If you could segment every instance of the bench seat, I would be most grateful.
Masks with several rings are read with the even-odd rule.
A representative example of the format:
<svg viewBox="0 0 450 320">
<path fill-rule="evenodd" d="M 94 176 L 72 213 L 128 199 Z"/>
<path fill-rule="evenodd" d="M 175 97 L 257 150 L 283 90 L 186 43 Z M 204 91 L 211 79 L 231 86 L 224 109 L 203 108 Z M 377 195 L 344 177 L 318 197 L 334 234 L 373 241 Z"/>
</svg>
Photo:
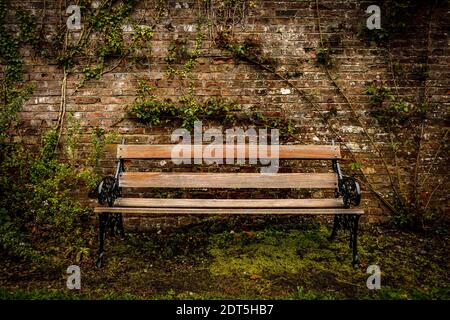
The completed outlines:
<svg viewBox="0 0 450 320">
<path fill-rule="evenodd" d="M 166 208 L 252 208 L 291 208 L 295 209 L 302 208 L 344 208 L 344 205 L 341 199 L 336 198 L 324 199 L 175 199 L 153 198 L 118 198 L 114 203 L 116 207 L 143 207 Z M 97 209 L 107 210 L 109 208 L 101 207 L 97 207 Z"/>
<path fill-rule="evenodd" d="M 94 211 L 97 213 L 115 213 L 134 214 L 177 215 L 215 215 L 219 214 L 224 215 L 262 215 L 266 214 L 275 215 L 334 215 L 338 214 L 341 215 L 362 215 L 365 210 L 357 209 L 310 209 L 299 208 L 295 209 L 289 208 L 269 208 L 265 209 L 259 208 L 256 209 L 252 208 L 231 208 L 233 207 L 225 208 L 186 208 L 142 207 L 114 207 L 110 208 L 104 207 L 106 208 L 98 208 Z"/>
</svg>

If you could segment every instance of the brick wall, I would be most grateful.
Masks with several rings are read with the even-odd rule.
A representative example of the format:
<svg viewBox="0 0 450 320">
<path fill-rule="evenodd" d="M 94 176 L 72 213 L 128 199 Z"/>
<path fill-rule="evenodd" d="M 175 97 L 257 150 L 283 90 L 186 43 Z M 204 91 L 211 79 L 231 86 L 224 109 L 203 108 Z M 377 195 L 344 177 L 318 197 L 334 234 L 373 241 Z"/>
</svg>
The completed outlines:
<svg viewBox="0 0 450 320">
<path fill-rule="evenodd" d="M 316 48 L 320 47 L 320 38 L 317 26 L 316 1 L 268 1 L 258 0 L 256 8 L 247 11 L 244 20 L 234 28 L 235 38 L 242 39 L 250 37 L 260 41 L 265 52 L 276 60 L 278 71 L 300 71 L 302 75 L 291 79 L 292 83 L 309 93 L 320 108 L 320 112 L 325 113 L 336 110 L 332 120 L 343 141 L 357 156 L 370 180 L 379 191 L 386 192 L 388 184 L 385 170 L 342 96 L 333 85 L 323 68 L 316 61 Z M 196 23 L 199 16 L 199 1 L 171 1 L 167 2 L 169 12 L 158 25 L 153 39 L 150 66 L 139 65 L 125 59 L 111 72 L 104 74 L 100 80 L 91 80 L 74 93 L 82 77 L 80 73 L 70 74 L 67 83 L 67 111 L 79 120 L 84 134 L 81 139 L 80 158 L 86 157 L 90 149 L 90 133 L 93 127 L 99 126 L 118 133 L 130 143 L 166 143 L 170 141 L 170 134 L 175 128 L 147 127 L 132 120 L 125 120 L 111 127 L 124 116 L 126 107 L 136 99 L 137 79 L 146 79 L 156 88 L 154 94 L 166 98 L 177 98 L 181 93 L 179 80 L 168 78 L 164 59 L 173 40 L 178 38 L 193 41 L 196 36 Z M 210 38 L 203 43 L 198 64 L 192 73 L 194 92 L 200 98 L 219 96 L 234 100 L 246 106 L 255 106 L 270 115 L 282 111 L 295 121 L 298 133 L 290 143 L 313 144 L 330 144 L 332 140 L 338 140 L 321 120 L 316 111 L 281 80 L 249 63 L 237 62 L 226 52 L 215 47 Z M 365 91 L 367 84 L 375 80 L 386 81 L 392 85 L 392 75 L 384 49 L 359 37 L 357 33 L 365 22 L 365 12 L 371 1 L 342 0 L 328 1 L 320 0 L 319 5 L 322 36 L 332 40 L 334 65 L 331 72 L 358 114 L 367 125 L 370 134 L 382 150 L 389 150 L 389 136 L 366 114 L 370 109 Z M 393 58 L 398 59 L 404 69 L 404 77 L 396 83 L 401 96 L 416 96 L 418 91 L 423 89 L 423 83 L 415 78 L 415 69 L 427 55 L 431 74 L 427 83 L 427 95 L 431 101 L 438 103 L 426 124 L 426 134 L 422 148 L 421 162 L 425 168 L 430 165 L 444 131 L 448 126 L 449 87 L 450 72 L 448 11 L 435 11 L 431 26 L 429 53 L 427 28 L 430 21 L 425 11 L 417 16 L 415 24 L 405 33 L 394 38 L 391 44 Z M 31 48 L 24 46 L 23 53 L 26 58 L 25 77 L 36 84 L 34 96 L 29 100 L 20 115 L 23 121 L 24 137 L 31 144 L 38 144 L 41 132 L 55 125 L 60 111 L 62 71 L 55 63 L 36 56 Z M 444 164 L 434 169 L 426 192 L 430 192 L 439 179 L 445 181 L 436 193 L 432 204 L 448 214 L 448 170 Z M 368 188 L 363 188 L 363 205 L 372 216 L 383 216 L 387 212 Z M 61 14 L 58 1 L 46 1 L 45 30 L 51 32 L 59 21 Z M 105 173 L 111 173 L 113 169 L 114 147 L 110 146 L 102 159 L 101 165 Z M 37 15 L 43 7 L 42 1 L 20 1 L 14 1 L 15 6 L 25 8 Z M 151 9 L 145 9 L 145 2 L 141 2 L 133 14 L 143 24 L 150 23 Z M 398 154 L 402 175 L 411 168 L 410 154 Z M 289 161 L 285 170 L 301 171 L 305 167 Z M 243 193 L 234 192 L 225 194 L 221 192 L 220 197 L 239 197 Z M 171 164 L 154 163 L 153 167 L 168 170 Z M 387 151 L 389 166 L 393 171 L 393 155 Z M 345 165 L 350 162 L 348 152 L 344 151 Z M 68 41 L 75 41 L 78 33 L 74 32 Z M 132 34 L 125 28 L 125 38 Z M 438 158 L 445 157 L 442 152 Z"/>
</svg>

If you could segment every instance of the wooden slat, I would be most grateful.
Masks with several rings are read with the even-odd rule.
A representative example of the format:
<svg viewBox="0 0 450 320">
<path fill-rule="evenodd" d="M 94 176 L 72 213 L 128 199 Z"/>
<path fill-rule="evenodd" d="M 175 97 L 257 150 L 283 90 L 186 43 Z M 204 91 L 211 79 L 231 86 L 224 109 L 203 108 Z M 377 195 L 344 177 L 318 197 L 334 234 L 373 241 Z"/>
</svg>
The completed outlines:
<svg viewBox="0 0 450 320">
<path fill-rule="evenodd" d="M 287 173 L 271 175 L 267 175 L 258 173 L 182 173 L 140 172 L 126 172 L 119 175 L 119 187 L 156 188 L 262 188 L 266 189 L 283 188 L 337 188 L 337 176 L 333 173 Z"/>
<path fill-rule="evenodd" d="M 142 207 L 165 208 L 342 208 L 344 205 L 342 199 L 331 198 L 329 199 L 172 199 L 150 198 L 117 198 L 113 206 L 124 207 Z"/>
<path fill-rule="evenodd" d="M 218 214 L 231 215 L 237 214 L 238 215 L 260 215 L 264 214 L 279 215 L 324 215 L 347 214 L 356 214 L 360 215 L 364 214 L 364 210 L 360 209 L 291 209 L 287 208 L 267 209 L 245 209 L 231 208 L 227 209 L 207 208 L 153 208 L 131 207 L 99 207 L 95 208 L 95 213 L 114 213 L 133 214 L 178 215 L 182 215 L 186 214 L 193 215 L 214 215 Z"/>
<path fill-rule="evenodd" d="M 190 146 L 190 149 L 185 149 L 188 155 L 184 155 L 177 153 L 172 156 L 172 150 L 174 146 L 181 146 L 176 144 L 168 145 L 117 145 L 117 157 L 123 159 L 169 159 L 192 158 L 195 156 L 194 149 L 198 148 L 202 154 L 207 145 L 199 146 Z M 279 153 L 278 158 L 283 159 L 320 159 L 318 160 L 341 159 L 340 146 L 322 145 L 279 145 Z M 236 159 L 239 155 L 243 154 L 246 160 L 249 156 L 249 145 L 234 145 L 228 146 L 224 145 L 222 154 L 212 155 L 209 159 L 218 159 L 227 157 Z M 264 155 L 265 159 L 273 157 L 270 153 L 271 148 L 268 144 L 267 149 L 268 155 Z M 257 153 L 252 156 L 258 156 Z"/>
</svg>

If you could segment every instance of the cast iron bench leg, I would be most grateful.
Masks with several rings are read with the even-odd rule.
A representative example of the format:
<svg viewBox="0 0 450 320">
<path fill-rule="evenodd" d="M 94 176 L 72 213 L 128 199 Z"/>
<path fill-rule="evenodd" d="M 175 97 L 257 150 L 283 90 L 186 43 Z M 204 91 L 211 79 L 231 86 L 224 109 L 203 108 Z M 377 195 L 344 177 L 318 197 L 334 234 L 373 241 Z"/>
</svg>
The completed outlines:
<svg viewBox="0 0 450 320">
<path fill-rule="evenodd" d="M 350 238 L 349 245 L 350 249 L 352 249 L 352 264 L 355 268 L 359 266 L 359 259 L 357 249 L 357 238 L 358 226 L 360 215 L 335 215 L 333 227 L 331 235 L 327 239 L 331 241 L 335 239 L 337 232 L 341 229 L 348 229 L 350 234 Z"/>
<path fill-rule="evenodd" d="M 328 238 L 329 241 L 331 241 L 335 239 L 339 226 L 340 222 L 340 216 L 335 214 L 334 219 L 332 232 Z"/>
<path fill-rule="evenodd" d="M 98 215 L 99 221 L 99 248 L 98 257 L 96 263 L 97 268 L 101 268 L 103 264 L 103 262 L 105 251 L 105 247 L 104 249 L 105 243 L 106 232 L 107 226 L 108 214 L 106 213 L 101 213 Z"/>
<path fill-rule="evenodd" d="M 123 222 L 123 217 L 121 213 L 119 217 L 118 227 L 119 235 L 120 235 L 122 239 L 123 238 L 125 237 L 125 232 Z"/>
<path fill-rule="evenodd" d="M 358 225 L 360 217 L 360 215 L 354 215 L 352 221 L 353 219 L 353 224 L 350 231 L 351 232 L 352 242 L 351 249 L 352 247 L 352 263 L 355 268 L 358 268 L 359 264 L 359 258 L 357 248 L 357 241 Z"/>
<path fill-rule="evenodd" d="M 109 230 L 110 236 L 115 236 L 117 232 L 123 239 L 125 236 L 125 232 L 124 230 L 122 214 L 101 213 L 98 215 L 99 221 L 99 248 L 98 257 L 96 262 L 96 266 L 100 268 L 102 267 L 105 254 L 105 242 L 106 236 Z"/>
</svg>

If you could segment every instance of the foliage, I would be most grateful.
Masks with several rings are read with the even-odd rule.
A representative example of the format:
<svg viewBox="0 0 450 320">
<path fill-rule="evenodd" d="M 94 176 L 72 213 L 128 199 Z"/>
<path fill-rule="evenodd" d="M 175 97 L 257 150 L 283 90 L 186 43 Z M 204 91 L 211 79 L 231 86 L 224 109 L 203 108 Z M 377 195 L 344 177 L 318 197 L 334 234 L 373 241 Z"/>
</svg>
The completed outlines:
<svg viewBox="0 0 450 320">
<path fill-rule="evenodd" d="M 197 62 L 200 48 L 205 37 L 202 31 L 202 27 L 200 23 L 197 27 L 197 34 L 194 45 L 194 49 L 190 51 L 186 40 L 175 39 L 169 46 L 168 54 L 165 60 L 167 64 L 167 73 L 180 79 L 189 79 L 189 93 L 180 97 L 176 103 L 170 100 L 161 101 L 149 92 L 153 89 L 147 86 L 143 80 L 138 82 L 138 94 L 146 93 L 147 99 L 141 95 L 131 107 L 128 115 L 152 126 L 166 124 L 171 121 L 179 122 L 183 128 L 192 129 L 195 120 L 214 121 L 226 126 L 233 125 L 239 123 L 261 127 L 279 129 L 284 142 L 293 136 L 295 130 L 293 121 L 289 120 L 284 116 L 273 118 L 268 118 L 260 111 L 253 108 L 249 111 L 244 111 L 241 105 L 215 98 L 209 99 L 204 103 L 198 102 L 194 97 L 193 83 L 191 74 Z M 260 43 L 254 39 L 247 38 L 242 42 L 235 41 L 227 31 L 217 33 L 215 40 L 217 46 L 232 53 L 235 59 L 257 63 L 267 68 L 274 68 L 275 61 L 264 54 Z M 176 68 L 176 65 L 181 65 L 181 68 Z M 298 76 L 297 72 L 292 76 Z"/>
<path fill-rule="evenodd" d="M 170 100 L 160 101 L 154 99 L 138 102 L 132 105 L 129 115 L 151 126 L 163 125 L 170 122 L 181 123 L 182 128 L 193 129 L 194 121 L 203 120 L 214 120 L 224 125 L 232 125 L 236 118 L 233 113 L 242 109 L 241 105 L 219 99 L 208 99 L 204 104 L 198 103 L 195 99 L 187 97 L 181 97 L 176 103 Z"/>
<path fill-rule="evenodd" d="M 317 62 L 325 68 L 325 72 L 329 80 L 346 103 L 355 121 L 367 139 L 371 150 L 384 168 L 390 190 L 378 191 L 375 184 L 362 168 L 366 163 L 359 163 L 356 154 L 349 149 L 353 161 L 349 170 L 360 176 L 362 181 L 393 214 L 393 222 L 398 226 L 422 231 L 428 226 L 439 224 L 437 216 L 445 218 L 442 214 L 436 215 L 437 210 L 430 208 L 431 201 L 442 182 L 441 179 L 433 179 L 435 184 L 430 192 L 425 191 L 429 187 L 426 183 L 437 163 L 436 159 L 447 149 L 448 143 L 446 139 L 448 130 L 444 130 L 443 139 L 434 150 L 428 147 L 427 151 L 435 152 L 429 165 L 423 149 L 425 137 L 430 134 L 425 130 L 430 128 L 431 113 L 437 105 L 428 101 L 428 80 L 430 75 L 429 58 L 432 53 L 432 25 L 434 11 L 448 6 L 442 1 L 413 1 L 407 0 L 397 1 L 385 0 L 372 3 L 381 6 L 383 30 L 368 30 L 365 25 L 359 33 L 369 40 L 375 40 L 379 45 L 386 44 L 385 52 L 388 69 L 392 77 L 389 82 L 377 81 L 368 84 L 366 88 L 370 110 L 366 114 L 376 121 L 367 122 L 363 120 L 337 80 L 339 75 L 330 72 L 333 51 L 331 50 L 330 41 L 324 41 L 320 26 L 320 13 L 318 5 L 316 11 L 321 47 L 317 49 Z M 417 41 L 426 45 L 421 49 L 425 54 L 411 56 L 406 67 L 413 67 L 415 79 L 408 78 L 403 85 L 398 77 L 401 62 L 394 62 L 391 47 L 399 44 L 391 40 L 398 36 L 404 37 L 405 33 L 414 30 L 418 26 L 425 27 L 425 33 L 422 28 L 417 36 L 423 38 Z M 399 88 L 412 86 L 410 80 L 417 80 L 417 94 L 408 96 L 401 93 Z M 388 141 L 376 141 L 381 135 L 372 133 L 381 130 Z M 387 148 L 381 147 L 384 143 Z"/>
<path fill-rule="evenodd" d="M 94 56 L 97 57 L 97 61 L 95 65 L 83 69 L 84 76 L 84 80 L 99 79 L 105 67 L 107 59 L 115 57 L 119 57 L 129 52 L 125 47 L 122 30 L 122 26 L 125 21 L 133 10 L 133 7 L 136 1 L 134 0 L 126 0 L 124 1 L 112 1 L 111 4 L 102 6 L 95 14 L 88 15 L 86 19 L 88 25 L 87 28 L 91 28 L 96 37 L 96 41 L 88 47 L 94 52 Z"/>
<path fill-rule="evenodd" d="M 176 102 L 169 100 L 164 101 L 150 100 L 134 103 L 129 110 L 129 116 L 137 119 L 151 126 L 157 126 L 177 123 L 182 127 L 188 129 L 192 129 L 195 121 L 212 121 L 218 123 L 222 126 L 232 126 L 241 123 L 245 125 L 254 125 L 271 129 L 279 129 L 283 140 L 288 139 L 294 134 L 294 123 L 284 117 L 272 118 L 265 117 L 261 112 L 257 111 L 242 112 L 242 107 L 235 103 L 218 98 L 211 98 L 202 104 L 193 99 L 182 97 Z"/>
<path fill-rule="evenodd" d="M 86 81 L 94 79 L 98 80 L 105 73 L 117 67 L 124 58 L 129 57 L 133 59 L 133 53 L 147 46 L 153 35 L 154 26 L 139 26 L 137 22 L 131 19 L 137 0 L 114 0 L 112 1 L 103 1 L 98 8 L 93 8 L 90 1 L 83 1 L 79 3 L 83 20 L 83 29 L 77 41 L 68 41 L 69 31 L 64 23 L 47 38 L 42 35 L 37 25 L 38 18 L 27 11 L 20 9 L 16 12 L 20 30 L 20 43 L 29 44 L 37 54 L 57 62 L 59 66 L 63 68 L 68 72 L 76 71 L 78 57 L 89 56 L 89 62 L 80 68 L 83 77 L 78 87 L 83 86 Z M 133 27 L 133 34 L 128 44 L 123 35 L 123 26 L 128 21 Z M 155 24 L 166 10 L 162 0 L 158 0 L 154 3 L 157 13 Z M 2 0 L 6 11 L 6 0 Z M 4 47 L 11 47 L 10 43 Z"/>
<path fill-rule="evenodd" d="M 331 67 L 333 63 L 332 60 L 331 54 L 330 53 L 330 49 L 324 48 L 318 48 L 316 51 L 316 59 L 317 63 L 323 66 L 327 67 Z"/>
<path fill-rule="evenodd" d="M 58 132 L 52 128 L 42 136 L 42 143 L 38 155 L 31 151 L 21 142 L 11 144 L 1 143 L 0 152 L 1 161 L 0 170 L 1 179 L 0 184 L 1 195 L 0 204 L 0 244 L 8 254 L 24 258 L 38 259 L 49 258 L 55 255 L 74 255 L 78 261 L 83 255 L 90 254 L 87 248 L 87 239 L 79 235 L 86 231 L 85 223 L 91 211 L 80 203 L 77 195 L 81 192 L 87 193 L 88 189 L 95 187 L 99 180 L 98 163 L 105 144 L 111 142 L 115 137 L 110 135 L 106 135 L 103 129 L 94 129 L 92 136 L 93 151 L 84 165 L 76 155 L 76 142 L 77 129 L 69 130 L 66 139 L 65 155 L 69 158 L 68 162 L 61 161 L 56 146 L 58 139 Z M 39 248 L 38 243 L 46 243 L 46 248 Z"/>
<path fill-rule="evenodd" d="M 9 95 L 14 93 L 14 89 L 12 85 L 22 81 L 22 69 L 23 63 L 18 50 L 19 44 L 17 40 L 13 37 L 11 33 L 6 30 L 5 25 L 5 19 L 7 12 L 7 0 L 0 0 L 0 57 L 5 67 L 4 74 L 3 87 L 8 87 L 9 91 L 2 88 L 2 97 L 4 104 L 10 100 Z"/>
<path fill-rule="evenodd" d="M 34 244 L 34 238 L 46 239 L 49 246 L 52 244 L 61 249 L 75 248 L 80 249 L 87 244 L 81 236 L 81 221 L 90 211 L 82 207 L 80 203 L 74 198 L 74 191 L 78 190 L 83 182 L 72 167 L 58 161 L 55 151 L 55 144 L 57 140 L 57 131 L 51 130 L 44 135 L 40 152 L 37 157 L 22 144 L 2 145 L 0 151 L 2 163 L 0 167 L 1 178 L 0 182 L 1 198 L 0 202 L 1 222 L 1 227 L 3 231 L 0 241 L 3 248 L 11 254 L 24 258 L 38 258 L 39 249 Z M 63 253 L 69 254 L 73 253 L 62 250 Z M 42 255 L 46 254 L 45 249 Z"/>
<path fill-rule="evenodd" d="M 192 129 L 195 121 L 206 121 L 218 123 L 222 126 L 232 126 L 240 124 L 249 125 L 271 129 L 279 129 L 282 140 L 286 141 L 294 135 L 295 129 L 294 122 L 283 116 L 270 118 L 265 116 L 262 112 L 253 108 L 247 111 L 243 110 L 242 106 L 234 102 L 225 100 L 220 98 L 211 98 L 202 103 L 196 100 L 192 94 L 182 96 L 176 101 L 159 99 L 150 92 L 154 89 L 145 82 L 147 81 L 139 80 L 137 89 L 138 97 L 135 102 L 129 109 L 128 116 L 136 119 L 150 126 L 159 126 L 171 124 L 177 124 L 186 129 Z"/>
<path fill-rule="evenodd" d="M 17 114 L 21 109 L 23 104 L 29 97 L 32 94 L 33 86 L 29 84 L 24 83 L 22 74 L 23 68 L 23 62 L 19 50 L 19 42 L 10 31 L 5 29 L 5 18 L 7 13 L 8 3 L 6 0 L 0 0 L 0 61 L 5 67 L 3 74 L 2 83 L 0 91 L 0 144 L 5 143 L 8 139 L 11 132 L 18 123 Z"/>
<path fill-rule="evenodd" d="M 406 125 L 411 119 L 412 112 L 411 107 L 412 105 L 401 99 L 398 99 L 392 92 L 392 90 L 380 82 L 373 82 L 366 86 L 366 93 L 369 97 L 369 102 L 372 108 L 369 114 L 376 119 L 378 123 L 392 130 L 397 126 L 402 125 Z"/>
<path fill-rule="evenodd" d="M 273 70 L 276 65 L 276 61 L 274 59 L 264 52 L 260 42 L 256 39 L 251 38 L 247 38 L 242 41 L 238 41 L 232 37 L 229 32 L 221 32 L 217 34 L 216 43 L 218 47 L 227 51 L 230 52 L 237 61 L 245 61 L 253 63 L 268 69 Z"/>
<path fill-rule="evenodd" d="M 5 96 L 6 103 L 0 105 L 0 143 L 3 143 L 10 139 L 9 131 L 15 128 L 18 123 L 17 113 L 21 110 L 24 102 L 28 99 L 32 92 L 32 86 L 27 86 L 20 90 L 5 88 Z"/>
<path fill-rule="evenodd" d="M 197 63 L 198 56 L 204 40 L 205 36 L 201 29 L 201 25 L 197 25 L 197 35 L 194 43 L 194 47 L 192 51 L 189 51 L 187 41 L 183 40 L 177 39 L 171 42 L 168 49 L 168 54 L 165 60 L 167 64 L 167 73 L 171 76 L 177 76 L 181 79 L 190 78 L 193 69 Z M 181 68 L 176 68 L 175 64 L 181 65 Z M 190 89 L 192 86 L 190 83 Z"/>
<path fill-rule="evenodd" d="M 435 104 L 424 101 L 407 101 L 395 93 L 384 82 L 376 81 L 369 84 L 366 88 L 366 93 L 369 97 L 369 102 L 371 106 L 371 110 L 368 114 L 375 119 L 382 129 L 388 133 L 390 140 L 390 148 L 393 154 L 396 178 L 392 187 L 394 192 L 391 196 L 393 205 L 396 210 L 394 217 L 394 223 L 402 227 L 418 229 L 423 229 L 426 224 L 433 221 L 431 212 L 427 211 L 429 202 L 434 193 L 431 193 L 425 197 L 420 196 L 419 192 L 424 188 L 424 179 L 421 183 L 418 178 L 420 173 L 419 168 L 421 146 L 424 133 L 425 121 L 429 112 L 436 108 Z M 413 155 L 405 160 L 412 169 L 407 173 L 410 180 L 401 178 L 398 166 L 398 162 L 397 155 L 402 152 Z"/>
<path fill-rule="evenodd" d="M 37 54 L 44 56 L 48 56 L 48 51 L 44 48 L 42 48 L 42 42 L 41 38 L 38 33 L 37 29 L 36 18 L 26 11 L 19 8 L 16 12 L 16 16 L 18 20 L 19 24 L 20 30 L 19 38 L 21 42 L 31 45 L 31 46 Z"/>
<path fill-rule="evenodd" d="M 4 253 L 24 259 L 52 259 L 56 256 L 73 255 L 79 260 L 89 252 L 86 239 L 80 236 L 83 229 L 82 225 L 90 211 L 79 202 L 76 194 L 96 184 L 98 177 L 93 173 L 102 149 L 107 140 L 104 133 L 97 130 L 93 137 L 93 154 L 85 164 L 81 163 L 76 154 L 79 126 L 76 125 L 67 132 L 66 139 L 67 144 L 63 154 L 57 153 L 58 130 L 50 129 L 42 135 L 42 142 L 37 151 L 30 148 L 21 138 L 21 132 L 17 115 L 32 93 L 32 85 L 23 81 L 22 68 L 23 63 L 19 50 L 21 44 L 26 43 L 37 49 L 40 43 L 35 33 L 36 26 L 30 14 L 20 10 L 15 13 L 19 22 L 21 41 L 17 40 L 11 32 L 4 27 L 7 3 L 3 0 L 0 4 L 0 50 L 2 62 L 6 67 L 2 82 L 0 120 L 0 244 Z M 60 158 L 66 155 L 69 161 L 63 162 Z M 45 248 L 39 247 L 45 242 Z"/>
<path fill-rule="evenodd" d="M 91 135 L 91 140 L 92 148 L 90 156 L 88 158 L 88 164 L 94 171 L 97 175 L 97 179 L 101 178 L 100 158 L 102 156 L 105 145 L 110 144 L 117 140 L 117 135 L 114 133 L 108 134 L 105 129 L 97 127 L 98 128 L 93 128 Z"/>
</svg>

